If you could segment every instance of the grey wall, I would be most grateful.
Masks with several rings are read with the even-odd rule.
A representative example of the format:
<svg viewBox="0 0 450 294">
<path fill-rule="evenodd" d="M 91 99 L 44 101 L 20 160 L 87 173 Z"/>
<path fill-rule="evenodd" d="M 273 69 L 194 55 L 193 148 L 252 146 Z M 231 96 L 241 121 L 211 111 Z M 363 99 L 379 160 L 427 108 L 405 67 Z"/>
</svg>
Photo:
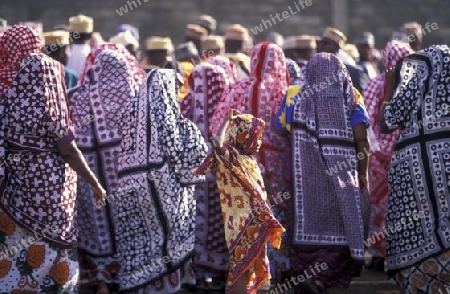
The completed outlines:
<svg viewBox="0 0 450 294">
<path fill-rule="evenodd" d="M 130 23 L 139 27 L 141 36 L 141 45 L 145 36 L 157 35 L 164 36 L 171 36 L 175 43 L 182 42 L 183 27 L 202 13 L 212 14 L 219 22 L 218 32 L 223 33 L 226 26 L 231 23 L 240 23 L 249 28 L 259 25 L 263 19 L 268 20 L 271 14 L 286 12 L 289 6 L 295 11 L 295 5 L 299 0 L 157 0 L 90 0 L 0 0 L 0 17 L 7 18 L 11 25 L 21 20 L 40 20 L 44 22 L 44 30 L 50 30 L 54 24 L 67 23 L 70 16 L 81 13 L 94 17 L 95 21 L 94 26 L 107 39 L 114 33 L 114 29 L 121 23 Z M 450 40 L 450 21 L 448 15 L 450 11 L 450 1 L 438 0 L 312 0 L 312 5 L 289 17 L 255 36 L 256 41 L 262 40 L 271 31 L 281 32 L 284 36 L 304 33 L 319 34 L 328 26 L 340 23 L 351 42 L 362 31 L 371 31 L 375 34 L 377 47 L 381 47 L 388 39 L 394 29 L 398 28 L 403 23 L 409 21 L 417 21 L 421 24 L 436 22 L 440 28 L 425 35 L 424 44 L 444 43 L 448 44 Z M 119 16 L 116 10 L 125 5 L 129 12 Z M 128 3 L 135 2 L 138 7 L 131 10 Z M 342 6 L 346 1 L 347 5 Z"/>
</svg>

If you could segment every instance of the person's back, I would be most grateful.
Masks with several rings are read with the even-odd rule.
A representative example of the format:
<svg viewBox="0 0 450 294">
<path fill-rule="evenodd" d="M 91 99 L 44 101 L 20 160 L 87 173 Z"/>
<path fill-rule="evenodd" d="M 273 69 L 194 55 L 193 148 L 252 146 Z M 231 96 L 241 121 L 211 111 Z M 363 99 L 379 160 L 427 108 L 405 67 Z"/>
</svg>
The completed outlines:
<svg viewBox="0 0 450 294">
<path fill-rule="evenodd" d="M 387 90 L 380 117 L 381 131 L 387 133 L 400 129 L 396 146 L 392 156 L 389 177 L 389 198 L 387 227 L 391 228 L 387 251 L 388 275 L 407 291 L 415 293 L 418 289 L 424 293 L 432 293 L 447 286 L 450 272 L 450 230 L 448 215 L 449 199 L 447 170 L 449 162 L 450 136 L 450 107 L 448 83 L 450 76 L 450 48 L 445 45 L 435 45 L 403 58 L 401 63 L 386 72 Z"/>
</svg>

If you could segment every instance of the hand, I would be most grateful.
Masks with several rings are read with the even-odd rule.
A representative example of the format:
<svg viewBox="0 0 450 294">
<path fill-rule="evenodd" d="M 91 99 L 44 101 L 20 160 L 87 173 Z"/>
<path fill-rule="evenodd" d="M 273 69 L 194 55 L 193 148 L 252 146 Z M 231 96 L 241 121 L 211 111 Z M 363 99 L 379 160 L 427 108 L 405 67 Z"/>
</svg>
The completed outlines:
<svg viewBox="0 0 450 294">
<path fill-rule="evenodd" d="M 368 180 L 366 175 L 360 174 L 358 176 L 359 183 L 359 187 L 361 192 L 364 192 L 369 190 Z"/>
<path fill-rule="evenodd" d="M 395 89 L 395 88 L 397 84 L 397 74 L 396 67 L 392 67 L 388 69 L 385 74 L 385 81 L 387 85 L 388 91 L 391 90 Z"/>
<path fill-rule="evenodd" d="M 234 120 L 237 116 L 241 114 L 240 111 L 239 111 L 235 109 L 230 109 L 227 115 L 227 120 L 232 121 L 230 120 Z"/>
<path fill-rule="evenodd" d="M 102 204 L 104 205 L 106 198 L 107 195 L 105 190 L 99 183 L 97 187 L 93 186 L 91 188 L 92 192 L 93 191 L 96 202 L 97 205 Z"/>
</svg>

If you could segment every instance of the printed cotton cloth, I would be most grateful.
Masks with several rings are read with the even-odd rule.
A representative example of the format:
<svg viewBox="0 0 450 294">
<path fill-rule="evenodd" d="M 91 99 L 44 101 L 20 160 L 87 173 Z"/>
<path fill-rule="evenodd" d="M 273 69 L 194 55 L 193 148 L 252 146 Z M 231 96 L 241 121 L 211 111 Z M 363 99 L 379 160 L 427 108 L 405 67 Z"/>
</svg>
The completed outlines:
<svg viewBox="0 0 450 294">
<path fill-rule="evenodd" d="M 448 186 L 448 170 L 450 143 L 450 127 L 449 90 L 447 86 L 450 73 L 450 49 L 445 45 L 436 45 L 414 53 L 403 60 L 400 72 L 401 79 L 393 97 L 385 108 L 384 117 L 387 126 L 391 131 L 400 128 L 400 132 L 395 149 L 392 155 L 391 165 L 388 177 L 389 191 L 387 226 L 397 228 L 394 232 L 388 235 L 387 248 L 388 273 L 390 277 L 395 276 L 402 286 L 415 287 L 428 293 L 429 285 L 424 285 L 420 282 L 429 278 L 430 274 L 420 274 L 417 269 L 424 266 L 427 260 L 435 256 L 443 262 L 433 275 L 434 279 L 449 280 L 445 266 L 448 262 L 448 252 L 450 248 L 450 222 L 448 208 L 450 204 Z M 399 277 L 405 269 L 410 269 L 410 273 L 403 277 Z M 410 217 L 417 213 L 424 216 L 419 218 Z M 421 280 L 416 280 L 417 273 L 421 276 Z"/>
<path fill-rule="evenodd" d="M 292 138 L 293 195 L 288 217 L 292 220 L 288 232 L 292 238 L 291 255 L 291 271 L 298 273 L 311 264 L 304 264 L 305 259 L 299 260 L 301 253 L 329 248 L 329 258 L 339 257 L 334 253 L 346 251 L 350 264 L 358 265 L 360 270 L 364 261 L 364 223 L 363 212 L 368 208 L 363 206 L 364 202 L 358 188 L 357 179 L 357 161 L 352 128 L 350 118 L 357 104 L 349 74 L 336 56 L 326 53 L 318 53 L 306 65 L 306 83 L 300 91 L 307 91 L 314 85 L 325 81 L 326 77 L 340 72 L 338 82 L 312 95 L 304 95 L 295 105 L 292 126 Z M 358 275 L 359 271 L 355 271 L 353 266 L 348 266 L 330 275 L 317 277 L 327 286 L 332 286 L 339 275 L 348 277 L 346 283 L 340 282 L 342 287 L 348 287 L 352 277 Z"/>
<path fill-rule="evenodd" d="M 242 114 L 230 122 L 226 135 L 224 146 L 227 151 L 228 155 L 221 155 L 215 151 L 210 154 L 198 169 L 194 170 L 194 174 L 205 174 L 215 169 L 220 196 L 223 221 L 225 226 L 225 237 L 229 253 L 230 266 L 226 289 L 226 293 L 234 293 L 234 284 L 245 272 L 249 271 L 249 278 L 247 282 L 247 293 L 255 293 L 264 282 L 270 279 L 270 270 L 267 255 L 267 242 L 269 241 L 272 247 L 279 248 L 281 241 L 281 235 L 284 229 L 273 215 L 266 201 L 266 195 L 261 174 L 256 161 L 252 155 L 263 133 L 265 122 L 248 114 Z"/>
<path fill-rule="evenodd" d="M 86 83 L 71 90 L 68 95 L 69 101 L 69 107 L 74 121 L 77 145 L 89 166 L 99 180 L 109 196 L 114 195 L 118 188 L 118 155 L 120 151 L 122 138 L 120 126 L 123 112 L 135 95 L 138 89 L 133 78 L 133 74 L 125 56 L 116 50 L 104 49 L 97 55 L 93 64 L 86 76 Z M 103 205 L 92 205 L 93 194 L 90 184 L 79 177 L 77 193 L 79 237 L 78 248 L 86 252 L 85 256 L 86 262 L 85 268 L 89 269 L 90 277 L 98 281 L 118 282 L 118 261 L 116 257 L 114 210 L 115 201 L 120 201 L 120 199 L 107 200 Z M 112 269 L 110 273 L 106 273 L 108 268 Z M 105 269 L 100 271 L 99 266 Z"/>
<path fill-rule="evenodd" d="M 0 95 L 2 118 L 0 128 L 0 156 L 2 164 L 0 171 L 0 180 L 7 183 L 0 200 L 0 292 L 11 293 L 22 293 L 28 291 L 43 293 L 63 291 L 77 294 L 78 288 L 78 266 L 76 249 L 72 249 L 76 244 L 77 228 L 75 223 L 76 213 L 75 193 L 76 189 L 76 174 L 66 164 L 56 150 L 58 145 L 74 140 L 66 99 L 62 64 L 41 53 L 31 53 L 20 60 L 18 72 L 7 91 Z"/>
<path fill-rule="evenodd" d="M 201 133 L 193 123 L 182 116 L 177 100 L 176 87 L 176 72 L 171 69 L 157 69 L 150 72 L 137 97 L 130 102 L 130 106 L 125 110 L 122 131 L 122 150 L 119 155 L 119 191 L 116 195 L 120 201 L 115 201 L 115 214 L 117 218 L 117 226 L 116 239 L 120 254 L 121 269 L 119 274 L 121 290 L 152 293 L 170 293 L 167 288 L 159 289 L 160 285 L 171 285 L 170 292 L 178 291 L 183 283 L 196 283 L 190 264 L 194 253 L 195 231 L 195 214 L 194 185 L 204 181 L 204 176 L 194 176 L 191 171 L 200 164 L 206 155 L 207 147 Z"/>
<path fill-rule="evenodd" d="M 220 203 L 219 192 L 217 187 L 216 178 L 213 173 L 209 173 L 206 177 L 205 183 L 201 184 L 196 187 L 195 196 L 197 211 L 195 231 L 196 229 L 195 258 L 196 266 L 206 269 L 218 275 L 225 275 L 228 271 L 228 253 L 225 241 L 225 236 Z M 219 102 L 223 92 L 230 86 L 227 74 L 221 67 L 208 63 L 203 63 L 196 66 L 189 79 L 189 94 L 180 102 L 182 111 L 185 116 L 194 122 L 201 132 L 207 142 L 212 142 L 212 137 L 209 128 L 215 109 Z"/>
</svg>

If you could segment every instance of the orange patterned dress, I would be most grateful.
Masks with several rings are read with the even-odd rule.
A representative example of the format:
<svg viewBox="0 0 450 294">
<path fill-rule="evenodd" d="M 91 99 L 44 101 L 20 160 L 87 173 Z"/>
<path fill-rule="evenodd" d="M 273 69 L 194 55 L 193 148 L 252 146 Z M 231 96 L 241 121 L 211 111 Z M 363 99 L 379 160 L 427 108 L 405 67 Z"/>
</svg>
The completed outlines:
<svg viewBox="0 0 450 294">
<path fill-rule="evenodd" d="M 227 150 L 224 156 L 214 151 L 207 157 L 200 167 L 193 171 L 197 174 L 205 174 L 215 169 L 220 196 L 221 206 L 225 229 L 225 237 L 229 252 L 230 266 L 227 284 L 226 293 L 234 293 L 234 284 L 242 275 L 248 272 L 247 289 L 248 293 L 255 293 L 262 284 L 271 278 L 267 254 L 267 241 L 275 248 L 279 248 L 281 241 L 281 235 L 285 230 L 274 217 L 266 201 L 267 197 L 259 167 L 251 152 L 258 143 L 265 125 L 263 121 L 245 113 L 232 121 L 227 131 L 227 136 L 224 146 Z"/>
</svg>

